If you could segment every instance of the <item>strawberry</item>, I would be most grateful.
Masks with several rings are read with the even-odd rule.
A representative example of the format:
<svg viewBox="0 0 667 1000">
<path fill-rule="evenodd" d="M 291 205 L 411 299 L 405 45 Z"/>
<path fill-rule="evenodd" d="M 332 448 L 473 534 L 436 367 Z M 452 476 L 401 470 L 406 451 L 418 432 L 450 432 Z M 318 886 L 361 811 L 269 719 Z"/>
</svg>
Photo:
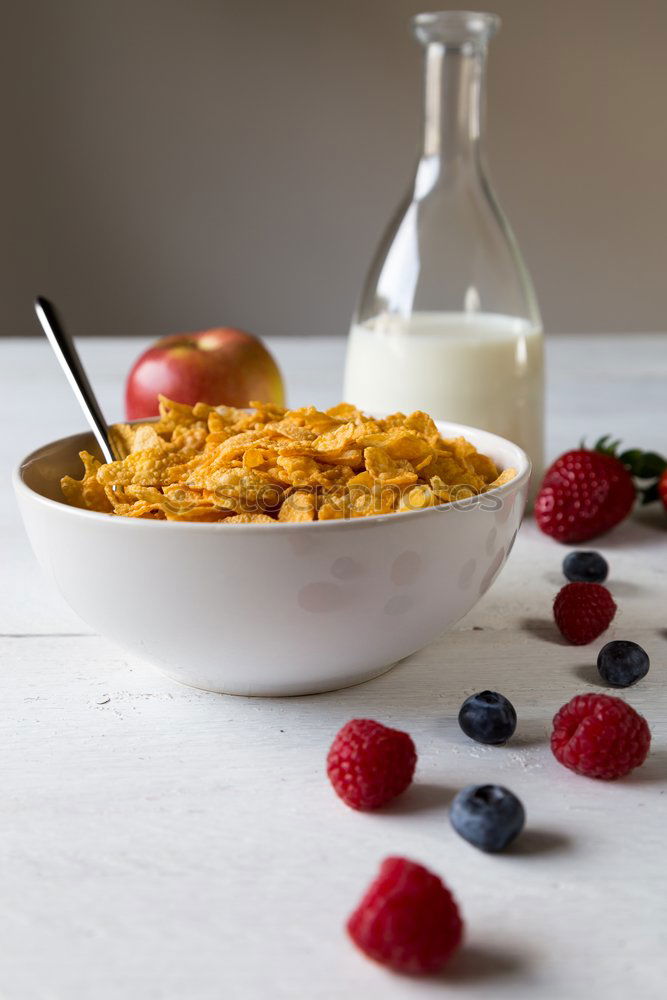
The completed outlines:
<svg viewBox="0 0 667 1000">
<path fill-rule="evenodd" d="M 667 468 L 665 468 L 662 473 L 658 481 L 657 489 L 658 489 L 659 496 L 665 509 L 667 509 Z"/>
<path fill-rule="evenodd" d="M 543 532 L 565 543 L 580 543 L 608 531 L 627 516 L 632 508 L 636 495 L 632 478 L 622 463 L 616 457 L 585 449 L 578 449 L 567 452 L 555 461 L 545 474 L 535 504 L 535 517 L 538 525 Z"/>
<path fill-rule="evenodd" d="M 616 454 L 619 442 L 609 443 L 606 437 L 599 440 L 594 449 L 580 448 L 561 455 L 546 472 L 535 502 L 535 517 L 538 525 L 543 532 L 564 543 L 579 543 L 595 537 L 611 529 L 629 514 L 638 495 L 642 497 L 644 503 L 657 498 L 658 488 L 655 479 L 666 467 L 665 460 L 654 453 L 635 449 Z M 635 484 L 633 477 L 645 481 L 652 480 L 651 484 L 640 489 Z"/>
</svg>

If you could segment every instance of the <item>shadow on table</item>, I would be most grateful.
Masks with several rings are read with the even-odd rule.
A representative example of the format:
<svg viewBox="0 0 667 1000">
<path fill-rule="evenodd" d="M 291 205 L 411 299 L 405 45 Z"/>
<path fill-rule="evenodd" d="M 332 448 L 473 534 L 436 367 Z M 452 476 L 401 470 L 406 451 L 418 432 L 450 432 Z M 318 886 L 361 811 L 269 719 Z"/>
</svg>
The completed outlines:
<svg viewBox="0 0 667 1000">
<path fill-rule="evenodd" d="M 525 957 L 514 954 L 494 948 L 471 945 L 465 945 L 450 961 L 441 975 L 442 981 L 450 985 L 463 984 L 472 984 L 499 977 L 524 973 L 528 963 Z"/>
<path fill-rule="evenodd" d="M 633 785 L 662 784 L 667 783 L 667 748 L 657 748 L 650 751 L 647 760 L 643 765 L 621 780 L 624 784 Z"/>
<path fill-rule="evenodd" d="M 658 540 L 656 536 L 657 532 L 663 535 L 667 532 L 667 518 L 662 504 L 658 502 L 642 507 L 638 507 L 631 516 L 604 536 L 603 543 L 604 550 L 618 549 L 628 547 L 636 548 L 648 545 L 654 546 Z M 586 543 L 588 547 L 594 547 L 595 539 L 590 543 Z"/>
<path fill-rule="evenodd" d="M 603 581 L 603 585 L 607 587 L 615 597 L 631 597 L 651 592 L 651 588 L 627 580 L 614 578 L 611 575 L 607 580 Z M 554 595 L 569 582 L 562 573 L 554 572 L 549 572 L 544 574 L 544 579 L 554 587 Z"/>
<path fill-rule="evenodd" d="M 580 680 L 595 686 L 607 689 L 607 693 L 614 693 L 609 690 L 609 686 L 602 679 L 600 675 L 595 662 L 589 663 L 583 664 L 577 664 L 572 669 L 572 673 Z"/>
<path fill-rule="evenodd" d="M 384 815 L 401 815 L 412 814 L 442 809 L 449 805 L 458 789 L 448 787 L 433 783 L 423 783 L 415 782 L 398 798 L 380 810 Z"/>
<path fill-rule="evenodd" d="M 519 722 L 517 731 L 506 744 L 492 748 L 496 750 L 506 750 L 515 752 L 548 744 L 549 740 L 548 723 L 544 720 L 534 720 L 521 718 Z"/>
<path fill-rule="evenodd" d="M 568 850 L 572 845 L 572 838 L 561 832 L 537 828 L 527 828 L 504 853 L 508 857 L 525 857 L 558 853 Z"/>
<path fill-rule="evenodd" d="M 621 598 L 638 596 L 652 592 L 652 588 L 641 585 L 627 580 L 608 578 L 603 585 L 606 586 L 615 598 Z"/>
<path fill-rule="evenodd" d="M 561 634 L 557 628 L 553 619 L 532 617 L 527 617 L 520 620 L 520 626 L 522 630 L 532 635 L 541 641 L 551 644 L 562 646 L 569 645 Z"/>
</svg>

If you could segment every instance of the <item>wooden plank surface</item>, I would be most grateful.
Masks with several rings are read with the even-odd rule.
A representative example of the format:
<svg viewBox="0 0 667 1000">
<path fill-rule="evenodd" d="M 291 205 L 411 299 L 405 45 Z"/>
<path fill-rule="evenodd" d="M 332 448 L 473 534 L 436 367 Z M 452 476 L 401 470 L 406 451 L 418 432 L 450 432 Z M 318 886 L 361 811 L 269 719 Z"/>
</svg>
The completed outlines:
<svg viewBox="0 0 667 1000">
<path fill-rule="evenodd" d="M 549 719 L 576 692 L 599 690 L 593 661 L 599 644 L 579 649 L 562 644 L 551 622 L 550 603 L 560 585 L 563 550 L 526 522 L 505 571 L 491 590 L 455 630 L 373 682 L 340 693 L 300 699 L 254 700 L 213 695 L 177 686 L 89 631 L 41 578 L 23 535 L 5 477 L 0 495 L 3 600 L 0 604 L 0 741 L 3 763 L 0 920 L 0 996 L 9 1000 L 232 1000 L 361 998 L 372 992 L 389 1000 L 435 995 L 490 1000 L 656 997 L 664 995 L 667 916 L 664 851 L 667 816 L 667 719 L 666 670 L 667 519 L 658 508 L 643 512 L 597 545 L 611 563 L 610 587 L 620 608 L 608 637 L 630 637 L 646 647 L 653 663 L 647 679 L 621 695 L 647 716 L 653 731 L 653 752 L 646 766 L 621 783 L 584 780 L 557 765 L 547 747 Z M 667 336 L 552 338 L 549 343 L 550 455 L 588 435 L 612 431 L 631 443 L 665 448 Z M 461 903 L 468 929 L 467 946 L 441 980 L 419 982 L 389 975 L 357 954 L 344 937 L 342 925 L 383 857 L 390 853 L 406 854 L 431 866 L 449 882 Z M 421 756 L 415 786 L 382 815 L 355 815 L 335 798 L 323 774 L 325 754 L 334 732 L 348 717 L 369 715 L 411 731 Z M 0 344 L 3 377 L 1 454 L 5 466 L 47 439 L 80 429 L 81 421 L 44 343 L 8 341 Z M 447 806 L 458 787 L 478 781 L 501 781 L 521 795 L 528 813 L 527 832 L 506 857 L 485 857 L 458 838 L 448 825 Z M 291 401 L 328 404 L 338 399 L 343 345 L 339 340 L 277 341 L 271 343 L 287 374 Z M 510 696 L 520 714 L 517 735 L 506 748 L 486 748 L 465 740 L 455 720 L 462 698 L 486 686 Z M 111 420 L 120 415 L 120 383 L 138 342 L 86 341 L 83 352 Z"/>
</svg>

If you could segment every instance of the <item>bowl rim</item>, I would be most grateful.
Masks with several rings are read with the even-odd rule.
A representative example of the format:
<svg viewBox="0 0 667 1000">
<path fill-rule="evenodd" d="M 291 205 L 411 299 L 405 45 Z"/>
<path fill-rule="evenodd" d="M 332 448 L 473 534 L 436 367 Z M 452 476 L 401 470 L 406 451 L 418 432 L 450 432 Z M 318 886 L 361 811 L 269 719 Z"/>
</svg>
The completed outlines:
<svg viewBox="0 0 667 1000">
<path fill-rule="evenodd" d="M 452 501 L 432 507 L 353 518 L 340 518 L 321 521 L 299 522 L 277 522 L 271 526 L 271 537 L 282 531 L 318 531 L 329 530 L 334 526 L 347 525 L 346 529 L 378 526 L 382 524 L 404 523 L 408 520 L 451 510 L 462 511 L 478 507 L 486 497 L 505 497 L 516 492 L 530 479 L 532 463 L 526 452 L 515 443 L 492 432 L 467 425 L 441 420 L 434 420 L 438 429 L 447 428 L 448 433 L 463 437 L 485 435 L 493 439 L 500 448 L 509 447 L 516 452 L 517 475 L 507 483 L 483 493 L 461 500 Z M 61 513 L 107 524 L 125 524 L 124 530 L 146 530 L 147 526 L 160 525 L 156 530 L 223 531 L 267 531 L 266 523 L 255 523 L 227 525 L 225 521 L 213 522 L 169 521 L 124 517 L 115 517 L 108 513 L 86 510 L 43 496 L 25 482 L 24 473 L 31 464 L 40 460 L 46 450 L 61 445 L 92 432 L 82 431 L 46 443 L 29 453 L 13 468 L 12 481 L 17 496 L 22 494 L 40 505 L 57 510 Z M 129 423 L 149 423 L 158 418 L 143 418 Z"/>
</svg>

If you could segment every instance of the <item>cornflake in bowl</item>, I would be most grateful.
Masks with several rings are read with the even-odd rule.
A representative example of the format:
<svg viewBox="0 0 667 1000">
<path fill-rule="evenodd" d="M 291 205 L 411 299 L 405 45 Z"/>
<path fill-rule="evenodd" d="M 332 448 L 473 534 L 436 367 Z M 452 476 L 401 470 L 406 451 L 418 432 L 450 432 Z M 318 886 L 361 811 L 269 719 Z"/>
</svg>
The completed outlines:
<svg viewBox="0 0 667 1000">
<path fill-rule="evenodd" d="M 248 411 L 199 403 L 193 407 L 161 398 L 158 422 L 116 425 L 110 432 L 119 460 L 105 465 L 88 452 L 82 452 L 84 478 L 63 477 L 61 485 L 66 502 L 81 508 L 131 518 L 235 524 L 326 521 L 419 510 L 478 495 L 505 484 L 517 474 L 513 467 L 500 472 L 492 458 L 478 451 L 465 437 L 443 438 L 433 420 L 424 412 L 396 413 L 384 418 L 368 416 L 344 402 L 324 412 L 311 407 L 290 410 L 254 402 Z"/>
</svg>

